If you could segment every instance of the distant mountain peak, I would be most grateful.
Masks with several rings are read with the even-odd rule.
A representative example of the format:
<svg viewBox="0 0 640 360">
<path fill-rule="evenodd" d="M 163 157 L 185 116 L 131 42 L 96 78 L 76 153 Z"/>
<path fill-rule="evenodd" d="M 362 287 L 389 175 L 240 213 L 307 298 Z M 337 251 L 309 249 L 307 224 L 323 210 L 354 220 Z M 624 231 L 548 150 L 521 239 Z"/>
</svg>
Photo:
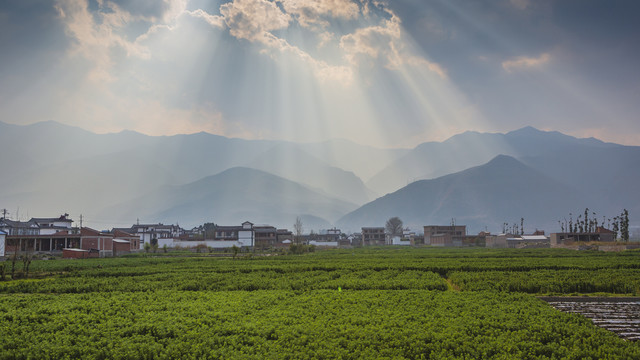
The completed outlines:
<svg viewBox="0 0 640 360">
<path fill-rule="evenodd" d="M 515 158 L 511 156 L 503 154 L 499 154 L 487 163 L 487 165 L 492 164 L 507 164 L 505 163 L 512 164 L 523 164 Z"/>
<path fill-rule="evenodd" d="M 532 126 L 526 126 L 521 128 L 507 133 L 506 135 L 529 135 L 545 133 L 547 132 L 538 129 Z"/>
</svg>

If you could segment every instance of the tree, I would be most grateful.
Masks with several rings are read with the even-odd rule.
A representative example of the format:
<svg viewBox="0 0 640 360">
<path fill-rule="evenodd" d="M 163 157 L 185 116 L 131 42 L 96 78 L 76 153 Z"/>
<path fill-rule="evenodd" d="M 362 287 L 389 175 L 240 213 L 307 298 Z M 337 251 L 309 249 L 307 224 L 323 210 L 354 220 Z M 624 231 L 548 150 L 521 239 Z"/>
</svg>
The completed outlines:
<svg viewBox="0 0 640 360">
<path fill-rule="evenodd" d="M 626 209 L 625 208 L 620 216 L 620 229 L 622 241 L 627 242 L 629 241 L 629 223 L 628 210 Z"/>
<path fill-rule="evenodd" d="M 402 236 L 403 232 L 403 224 L 402 220 L 398 217 L 393 217 L 389 219 L 388 219 L 385 225 L 385 229 L 387 234 L 391 237 L 398 236 Z"/>
<path fill-rule="evenodd" d="M 613 221 L 612 230 L 614 234 L 614 239 L 618 240 L 616 239 L 618 238 L 619 224 L 619 219 L 617 216 L 613 218 Z"/>
<path fill-rule="evenodd" d="M 300 243 L 300 239 L 303 233 L 303 224 L 301 219 L 299 218 L 301 217 L 296 217 L 296 220 L 293 226 L 294 231 L 295 235 L 295 240 L 296 244 L 299 244 Z"/>
<path fill-rule="evenodd" d="M 214 223 L 204 223 L 203 227 L 204 233 L 204 238 L 207 239 L 214 239 L 217 225 Z"/>
</svg>

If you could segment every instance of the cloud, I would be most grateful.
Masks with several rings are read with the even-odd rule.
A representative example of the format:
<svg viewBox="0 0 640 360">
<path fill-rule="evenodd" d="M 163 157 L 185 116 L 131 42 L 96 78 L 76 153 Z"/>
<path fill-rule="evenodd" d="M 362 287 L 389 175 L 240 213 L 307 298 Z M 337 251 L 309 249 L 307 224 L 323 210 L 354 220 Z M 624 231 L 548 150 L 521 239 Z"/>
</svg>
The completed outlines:
<svg viewBox="0 0 640 360">
<path fill-rule="evenodd" d="M 550 61 L 551 57 L 549 53 L 544 53 L 537 57 L 528 57 L 522 56 L 518 57 L 508 60 L 502 62 L 502 68 L 509 73 L 516 71 L 530 69 L 538 68 L 546 64 Z"/>
<path fill-rule="evenodd" d="M 220 16 L 208 14 L 202 10 L 190 12 L 192 16 L 201 17 L 213 26 L 220 27 L 224 24 L 229 29 L 229 33 L 236 38 L 243 39 L 264 45 L 266 53 L 275 58 L 280 54 L 291 54 L 308 64 L 318 79 L 323 81 L 328 80 L 334 80 L 346 84 L 350 83 L 352 79 L 352 71 L 348 67 L 337 65 L 331 65 L 324 61 L 316 59 L 307 52 L 300 48 L 289 43 L 286 39 L 278 37 L 271 32 L 288 28 L 293 19 L 290 15 L 282 11 L 275 2 L 264 0 L 235 0 L 220 6 Z"/>
<path fill-rule="evenodd" d="M 291 20 L 290 15 L 284 13 L 274 2 L 263 0 L 235 0 L 220 6 L 220 12 L 230 32 L 234 37 L 251 41 L 265 42 L 268 33 L 272 31 L 287 28 Z"/>
<path fill-rule="evenodd" d="M 324 28 L 328 27 L 329 23 L 324 17 L 347 19 L 355 19 L 359 16 L 360 10 L 358 4 L 348 0 L 282 0 L 281 2 L 286 12 L 293 15 L 301 26 L 309 28 L 317 27 Z"/>
<path fill-rule="evenodd" d="M 224 28 L 226 25 L 223 17 L 216 15 L 212 15 L 208 13 L 201 9 L 198 9 L 194 11 L 186 11 L 184 12 L 194 17 L 204 19 L 208 23 L 213 26 L 219 28 Z"/>
<path fill-rule="evenodd" d="M 442 78 L 446 78 L 446 71 L 439 64 L 431 62 L 423 57 L 412 53 L 403 37 L 401 22 L 399 18 L 389 10 L 385 10 L 392 17 L 382 22 L 382 24 L 358 29 L 353 33 L 345 35 L 340 39 L 340 46 L 343 50 L 346 58 L 353 66 L 358 66 L 362 63 L 371 63 L 377 61 L 382 61 L 383 65 L 389 69 L 396 70 L 405 65 L 422 66 L 435 73 Z"/>
<path fill-rule="evenodd" d="M 111 52 L 114 48 L 124 50 L 127 56 L 134 56 L 148 59 L 149 54 L 147 49 L 139 44 L 128 40 L 120 31 L 124 27 L 133 20 L 133 16 L 120 8 L 117 4 L 110 2 L 104 3 L 100 1 L 100 10 L 97 15 L 101 22 L 96 22 L 93 14 L 89 12 L 87 0 L 58 0 L 54 6 L 58 10 L 59 16 L 64 23 L 66 34 L 75 40 L 75 44 L 71 50 L 71 55 L 79 55 L 92 62 L 94 66 L 89 74 L 89 78 L 98 82 L 112 82 L 114 78 L 109 72 L 114 63 Z"/>
</svg>

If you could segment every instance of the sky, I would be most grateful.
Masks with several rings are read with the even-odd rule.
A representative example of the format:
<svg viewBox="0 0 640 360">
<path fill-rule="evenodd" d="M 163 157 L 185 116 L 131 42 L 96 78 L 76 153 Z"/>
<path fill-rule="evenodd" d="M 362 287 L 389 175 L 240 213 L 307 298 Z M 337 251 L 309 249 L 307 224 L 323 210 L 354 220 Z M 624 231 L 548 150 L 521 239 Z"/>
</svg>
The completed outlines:
<svg viewBox="0 0 640 360">
<path fill-rule="evenodd" d="M 252 0 L 214 1 L 194 0 L 10 0 L 0 2 L 0 121 L 19 125 L 51 120 L 100 133 L 132 130 L 153 136 L 205 132 L 231 137 L 309 142 L 340 138 L 378 147 L 412 147 L 426 141 L 440 141 L 463 131 L 504 132 L 528 126 L 630 145 L 640 145 L 640 69 L 640 2 L 628 0 Z"/>
</svg>

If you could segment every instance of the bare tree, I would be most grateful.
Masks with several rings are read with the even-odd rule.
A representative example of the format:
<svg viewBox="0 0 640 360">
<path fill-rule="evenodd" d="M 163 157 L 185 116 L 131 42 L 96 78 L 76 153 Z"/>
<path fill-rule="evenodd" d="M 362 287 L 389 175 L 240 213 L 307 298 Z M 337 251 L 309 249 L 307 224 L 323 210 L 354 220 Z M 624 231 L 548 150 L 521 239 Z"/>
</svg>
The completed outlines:
<svg viewBox="0 0 640 360">
<path fill-rule="evenodd" d="M 301 219 L 299 218 L 301 217 L 296 217 L 296 220 L 293 226 L 294 231 L 295 235 L 295 240 L 296 244 L 299 244 L 300 243 L 300 239 L 303 233 L 303 224 Z"/>
<path fill-rule="evenodd" d="M 388 220 L 387 221 L 385 227 L 386 233 L 388 234 L 392 237 L 397 236 L 402 236 L 403 232 L 403 224 L 402 220 L 398 217 L 393 217 Z"/>
</svg>

